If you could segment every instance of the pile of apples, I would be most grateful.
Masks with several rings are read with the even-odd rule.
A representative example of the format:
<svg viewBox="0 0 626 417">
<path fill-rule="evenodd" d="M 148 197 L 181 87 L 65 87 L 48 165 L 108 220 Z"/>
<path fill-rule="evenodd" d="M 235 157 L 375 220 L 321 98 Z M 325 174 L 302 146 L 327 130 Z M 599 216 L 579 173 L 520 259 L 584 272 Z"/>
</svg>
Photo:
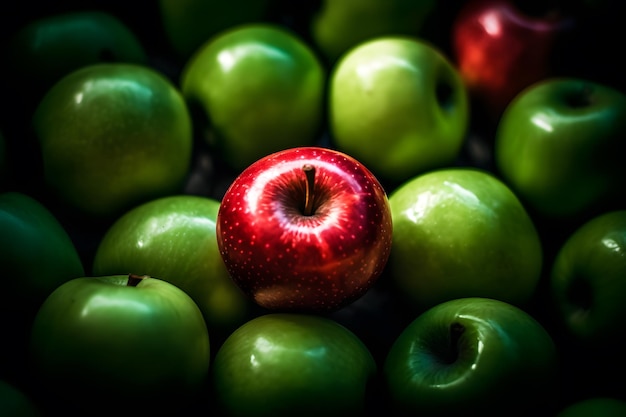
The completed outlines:
<svg viewBox="0 0 626 417">
<path fill-rule="evenodd" d="M 25 1 L 0 16 L 2 110 L 0 125 L 0 416 L 101 415 L 170 416 L 455 416 L 472 412 L 485 416 L 626 416 L 625 348 L 626 312 L 626 87 L 617 46 L 620 18 L 618 1 L 412 0 L 161 0 L 131 7 L 127 1 Z"/>
</svg>

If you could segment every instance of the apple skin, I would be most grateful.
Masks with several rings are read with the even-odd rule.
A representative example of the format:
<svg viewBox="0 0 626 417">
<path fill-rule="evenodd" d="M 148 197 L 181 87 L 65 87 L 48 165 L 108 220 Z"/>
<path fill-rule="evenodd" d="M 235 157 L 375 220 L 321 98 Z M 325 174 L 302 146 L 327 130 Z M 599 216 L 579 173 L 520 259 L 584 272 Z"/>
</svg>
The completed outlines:
<svg viewBox="0 0 626 417">
<path fill-rule="evenodd" d="M 185 409 L 201 391 L 208 378 L 210 357 L 209 335 L 200 310 L 188 295 L 172 284 L 155 278 L 121 275 L 102 277 L 81 277 L 62 284 L 44 302 L 35 319 L 32 329 L 30 345 L 30 368 L 36 391 L 44 407 L 54 410 L 61 406 L 76 411 L 81 415 L 106 415 L 121 411 L 143 415 L 168 415 L 175 410 Z"/>
<path fill-rule="evenodd" d="M 100 241 L 95 254 L 92 274 L 97 276 L 127 273 L 131 271 L 165 280 L 184 290 L 199 306 L 210 331 L 229 333 L 244 322 L 251 310 L 248 299 L 232 281 L 221 257 L 216 238 L 216 221 L 220 202 L 211 198 L 189 195 L 175 195 L 152 200 L 134 208 L 116 220 L 108 229 Z"/>
<path fill-rule="evenodd" d="M 43 417 L 38 406 L 22 388 L 9 381 L 0 379 L 0 414 L 4 417 Z"/>
<path fill-rule="evenodd" d="M 543 263 L 542 243 L 534 223 L 516 196 L 502 181 L 487 171 L 467 167 L 452 167 L 425 173 L 408 181 L 393 191 L 389 198 L 394 226 L 392 248 L 389 261 L 390 277 L 395 289 L 407 300 L 411 308 L 420 311 L 450 299 L 473 296 L 494 298 L 520 306 L 526 305 L 533 298 L 540 279 Z"/>
<path fill-rule="evenodd" d="M 326 317 L 314 315 L 287 313 L 270 313 L 252 319 L 231 334 L 220 348 L 212 364 L 212 382 L 217 402 L 227 415 L 245 417 L 260 416 L 353 416 L 363 415 L 366 402 L 366 388 L 376 374 L 377 365 L 367 347 L 347 328 Z"/>
<path fill-rule="evenodd" d="M 458 416 L 470 410 L 477 415 L 533 415 L 524 412 L 542 410 L 557 405 L 559 365 L 558 352 L 551 336 L 541 323 L 523 310 L 510 304 L 494 299 L 472 297 L 455 299 L 436 305 L 418 316 L 401 332 L 389 351 L 384 363 L 383 373 L 390 396 L 391 406 L 403 415 Z"/>
<path fill-rule="evenodd" d="M 71 72 L 84 66 L 105 62 L 124 62 L 140 64 L 146 64 L 148 60 L 147 54 L 141 42 L 132 30 L 116 16 L 108 12 L 92 10 L 88 11 L 70 11 L 47 15 L 29 21 L 9 37 L 5 52 L 7 77 L 11 80 L 10 86 L 20 86 L 14 97 L 25 102 L 26 108 L 32 109 L 50 87 L 60 79 Z"/>
<path fill-rule="evenodd" d="M 417 38 L 392 36 L 379 38 L 364 42 L 353 48 L 337 62 L 330 76 L 328 106 L 329 129 L 334 147 L 357 158 L 372 170 L 382 181 L 397 184 L 425 171 L 452 164 L 459 155 L 466 136 L 469 122 L 468 96 L 464 85 L 457 70 L 442 52 L 431 44 Z"/>
<path fill-rule="evenodd" d="M 609 397 L 590 397 L 588 398 L 581 399 L 569 404 L 557 413 L 555 417 L 587 417 L 591 416 L 612 417 L 623 417 L 626 413 L 626 402 L 621 399 Z"/>
<path fill-rule="evenodd" d="M 626 211 L 618 210 L 601 214 L 579 225 L 565 241 L 557 253 L 550 271 L 550 288 L 557 318 L 567 333 L 580 343 L 607 351 L 607 346 L 612 346 L 614 351 L 621 351 L 620 346 L 626 346 L 615 338 L 615 329 L 619 328 L 626 319 L 626 306 L 623 301 L 626 296 L 626 260 L 623 255 L 626 250 Z"/>
<path fill-rule="evenodd" d="M 236 284 L 260 306 L 272 310 L 311 312 L 329 312 L 345 306 L 362 296 L 375 282 L 385 268 L 391 247 L 392 228 L 390 208 L 386 193 L 374 175 L 362 164 L 350 156 L 331 149 L 316 147 L 298 147 L 277 152 L 260 159 L 244 170 L 232 183 L 223 197 L 218 214 L 216 230 L 219 248 L 229 273 Z M 312 204 L 310 214 L 305 213 L 307 184 L 314 184 L 309 200 Z M 314 179 L 308 182 L 303 166 L 315 167 Z"/>
<path fill-rule="evenodd" d="M 234 26 L 242 24 L 267 20 L 269 13 L 270 0 L 239 0 L 224 2 L 209 2 L 201 0 L 159 0 L 159 17 L 166 37 L 177 54 L 183 59 L 187 59 L 205 42 L 220 32 Z"/>
<path fill-rule="evenodd" d="M 206 138 L 226 165 L 238 173 L 256 160 L 273 152 L 288 148 L 314 144 L 321 130 L 324 105 L 326 71 L 311 47 L 293 32 L 282 26 L 260 23 L 235 26 L 218 34 L 203 44 L 184 66 L 180 82 L 183 93 L 188 102 L 208 119 L 210 133 Z"/>
<path fill-rule="evenodd" d="M 626 134 L 626 95 L 611 87 L 579 78 L 549 78 L 532 85 L 520 93 L 507 107 L 498 125 L 494 147 L 494 156 L 499 174 L 533 212 L 545 218 L 572 220 L 622 204 L 621 186 L 626 175 L 626 168 L 621 157 L 626 150 L 623 138 Z"/>
<path fill-rule="evenodd" d="M 417 2 L 409 0 L 322 0 L 310 20 L 310 33 L 311 41 L 331 65 L 343 54 L 351 48 L 363 42 L 380 36 L 401 34 L 408 35 L 417 35 L 421 32 L 426 20 L 433 12 L 436 6 L 436 2 L 431 0 Z"/>
<path fill-rule="evenodd" d="M 190 169 L 193 133 L 190 113 L 180 92 L 165 76 L 149 67 L 133 64 L 113 63 L 87 66 L 73 72 L 62 79 L 49 90 L 36 109 L 33 122 L 35 134 L 41 149 L 45 182 L 54 195 L 65 205 L 78 213 L 97 218 L 113 218 L 133 206 L 151 199 L 180 192 Z"/>
<path fill-rule="evenodd" d="M 57 287 L 68 280 L 83 276 L 85 272 L 80 254 L 64 227 L 50 210 L 38 200 L 22 192 L 11 191 L 0 194 L 0 263 L 0 277 L 3 289 L 0 293 L 0 310 L 6 313 L 12 311 L 29 316 L 33 316 L 47 296 Z"/>
<path fill-rule="evenodd" d="M 478 107 L 486 107 L 490 121 L 497 121 L 507 104 L 524 88 L 554 73 L 552 57 L 559 48 L 558 42 L 566 36 L 575 25 L 574 17 L 546 11 L 546 15 L 530 15 L 520 8 L 522 2 L 503 0 L 470 0 L 465 3 L 453 21 L 451 31 L 452 57 Z"/>
</svg>

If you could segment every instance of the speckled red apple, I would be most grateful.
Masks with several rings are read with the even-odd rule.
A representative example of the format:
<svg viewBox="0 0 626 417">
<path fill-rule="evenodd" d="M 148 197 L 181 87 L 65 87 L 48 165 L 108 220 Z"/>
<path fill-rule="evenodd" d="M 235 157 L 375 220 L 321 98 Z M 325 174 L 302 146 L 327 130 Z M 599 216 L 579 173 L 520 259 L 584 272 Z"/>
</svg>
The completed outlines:
<svg viewBox="0 0 626 417">
<path fill-rule="evenodd" d="M 373 285 L 385 266 L 389 256 L 392 232 L 391 214 L 387 195 L 378 180 L 366 167 L 350 156 L 334 150 L 316 147 L 298 147 L 277 152 L 260 159 L 244 170 L 233 182 L 224 195 L 218 214 L 216 229 L 220 251 L 231 276 L 239 287 L 262 307 L 273 310 L 319 312 L 336 310 L 358 299 Z"/>
</svg>

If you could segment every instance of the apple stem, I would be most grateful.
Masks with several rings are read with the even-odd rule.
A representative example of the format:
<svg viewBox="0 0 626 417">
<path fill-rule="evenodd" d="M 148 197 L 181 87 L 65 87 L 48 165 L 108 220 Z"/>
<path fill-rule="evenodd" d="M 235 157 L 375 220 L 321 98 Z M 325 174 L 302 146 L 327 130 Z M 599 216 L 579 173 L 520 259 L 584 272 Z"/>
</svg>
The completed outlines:
<svg viewBox="0 0 626 417">
<path fill-rule="evenodd" d="M 461 323 L 455 322 L 450 325 L 450 355 L 448 359 L 448 363 L 454 363 L 458 358 L 459 352 L 459 348 L 458 344 L 462 336 L 465 331 L 465 327 Z"/>
<path fill-rule="evenodd" d="M 135 287 L 144 279 L 148 277 L 145 275 L 130 274 L 129 273 L 128 278 L 127 286 L 131 286 Z"/>
<path fill-rule="evenodd" d="M 305 164 L 302 168 L 306 176 L 305 202 L 304 211 L 304 215 L 309 216 L 313 215 L 313 202 L 314 200 L 313 195 L 314 191 L 315 167 L 309 164 Z"/>
</svg>

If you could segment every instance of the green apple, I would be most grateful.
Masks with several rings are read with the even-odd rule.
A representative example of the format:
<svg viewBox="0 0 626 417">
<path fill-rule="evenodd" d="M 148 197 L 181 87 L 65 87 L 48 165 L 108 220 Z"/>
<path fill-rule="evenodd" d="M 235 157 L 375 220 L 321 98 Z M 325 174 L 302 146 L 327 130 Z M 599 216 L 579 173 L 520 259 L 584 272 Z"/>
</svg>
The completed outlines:
<svg viewBox="0 0 626 417">
<path fill-rule="evenodd" d="M 38 106 L 34 116 L 34 131 L 41 148 L 45 181 L 52 191 L 64 204 L 82 214 L 94 217 L 114 217 L 133 206 L 157 197 L 176 193 L 180 191 L 190 169 L 193 136 L 191 116 L 182 95 L 173 83 L 158 71 L 142 65 L 118 63 L 90 65 L 77 70 L 64 77 L 48 91 Z"/>
<path fill-rule="evenodd" d="M 615 339 L 615 332 L 626 320 L 626 305 L 623 301 L 626 297 L 626 211 L 619 210 L 601 214 L 583 223 L 568 236 L 558 252 L 551 267 L 550 280 L 551 291 L 559 321 L 563 324 L 568 334 L 577 340 L 604 349 L 609 346 L 626 346 Z"/>
<path fill-rule="evenodd" d="M 500 179 L 486 171 L 472 168 L 452 167 L 432 171 L 415 177 L 394 190 L 389 198 L 394 226 L 390 261 L 390 277 L 395 287 L 405 295 L 411 306 L 421 310 L 450 299 L 474 296 L 494 298 L 521 306 L 529 302 L 535 294 L 541 274 L 543 261 L 542 244 L 535 225 L 516 195 Z"/>
<path fill-rule="evenodd" d="M 96 250 L 92 271 L 95 276 L 128 273 L 145 274 L 173 283 L 191 296 L 200 308 L 210 331 L 217 330 L 229 333 L 244 322 L 249 312 L 250 302 L 232 281 L 223 262 L 217 245 L 216 230 L 216 220 L 220 202 L 211 198 L 189 195 L 175 195 L 150 201 L 132 209 L 116 220 L 105 233 Z"/>
<path fill-rule="evenodd" d="M 2 283 L 2 290 L 0 294 L 0 310 L 5 314 L 10 311 L 33 316 L 46 297 L 58 286 L 71 279 L 83 276 L 85 272 L 79 252 L 64 227 L 48 208 L 30 195 L 14 191 L 0 193 L 0 268 L 0 279 Z"/>
<path fill-rule="evenodd" d="M 566 406 L 556 414 L 556 417 L 589 417 L 593 416 L 602 417 L 622 417 L 626 415 L 626 400 L 609 397 L 594 396 L 592 397 L 581 399 L 571 403 Z"/>
<path fill-rule="evenodd" d="M 268 19 L 270 0 L 238 0 L 225 2 L 196 0 L 159 0 L 159 15 L 165 35 L 174 49 L 180 57 L 187 59 L 206 41 L 221 31 L 240 24 L 263 21 Z"/>
<path fill-rule="evenodd" d="M 418 316 L 402 331 L 390 349 L 384 363 L 383 373 L 392 408 L 408 415 L 457 416 L 467 413 L 484 416 L 521 416 L 530 411 L 545 410 L 557 405 L 559 377 L 558 351 L 552 337 L 539 321 L 522 309 L 498 300 L 472 297 L 455 299 L 436 305 Z"/>
<path fill-rule="evenodd" d="M 209 335 L 200 310 L 190 297 L 176 286 L 159 279 L 129 275 L 77 278 L 61 285 L 46 299 L 36 317 L 32 329 L 30 345 L 30 365 L 34 386 L 44 408 L 52 410 L 75 409 L 80 415 L 103 416 L 118 413 L 125 415 L 171 415 L 185 411 L 202 391 L 208 377 L 210 357 Z"/>
<path fill-rule="evenodd" d="M 622 156 L 626 150 L 626 94 L 614 88 L 579 78 L 551 78 L 532 85 L 520 93 L 507 107 L 498 124 L 494 148 L 494 156 L 498 170 L 503 178 L 530 209 L 545 217 L 562 219 L 577 218 L 592 212 L 604 211 L 608 207 L 616 207 L 623 202 L 621 187 L 626 176 L 626 168 Z"/>
<path fill-rule="evenodd" d="M 8 381 L 0 379 L 0 415 L 4 417 L 41 417 L 42 415 L 41 411 L 38 406 L 28 394 L 23 389 Z"/>
<path fill-rule="evenodd" d="M 467 92 L 457 70 L 443 53 L 431 44 L 417 38 L 407 37 L 384 37 L 367 41 L 354 47 L 335 64 L 329 80 L 328 116 L 330 132 L 334 145 L 340 150 L 353 156 L 367 166 L 384 181 L 399 183 L 425 171 L 453 164 L 459 155 L 468 130 L 469 118 L 469 108 Z"/>
<path fill-rule="evenodd" d="M 324 68 L 310 46 L 294 33 L 284 27 L 270 24 L 250 24 L 237 26 L 220 33 L 201 46 L 185 65 L 181 78 L 181 88 L 186 99 L 209 119 L 211 133 L 208 140 L 228 166 L 237 171 L 242 170 L 253 162 L 272 152 L 301 145 L 311 145 L 316 141 L 320 132 L 323 115 L 326 73 Z"/>
<path fill-rule="evenodd" d="M 316 12 L 312 17 L 310 23 L 310 35 L 313 43 L 321 52 L 330 63 L 335 62 L 340 56 L 351 48 L 363 42 L 376 37 L 393 34 L 418 35 L 436 6 L 436 1 L 430 0 L 421 1 L 405 0 L 322 0 Z"/>
<path fill-rule="evenodd" d="M 134 32 L 119 18 L 107 12 L 92 10 L 88 11 L 68 11 L 43 16 L 29 21 L 18 29 L 7 41 L 5 61 L 7 74 L 10 84 L 19 88 L 16 98 L 20 100 L 29 100 L 28 105 L 35 104 L 52 85 L 65 75 L 84 66 L 102 62 L 124 62 L 146 64 L 148 60 L 146 51 Z"/>
<path fill-rule="evenodd" d="M 272 313 L 256 317 L 235 330 L 221 346 L 212 364 L 212 381 L 216 399 L 226 415 L 243 417 L 264 416 L 362 416 L 365 409 L 367 385 L 376 374 L 377 366 L 369 350 L 354 333 L 331 319 L 318 315 Z"/>
</svg>

